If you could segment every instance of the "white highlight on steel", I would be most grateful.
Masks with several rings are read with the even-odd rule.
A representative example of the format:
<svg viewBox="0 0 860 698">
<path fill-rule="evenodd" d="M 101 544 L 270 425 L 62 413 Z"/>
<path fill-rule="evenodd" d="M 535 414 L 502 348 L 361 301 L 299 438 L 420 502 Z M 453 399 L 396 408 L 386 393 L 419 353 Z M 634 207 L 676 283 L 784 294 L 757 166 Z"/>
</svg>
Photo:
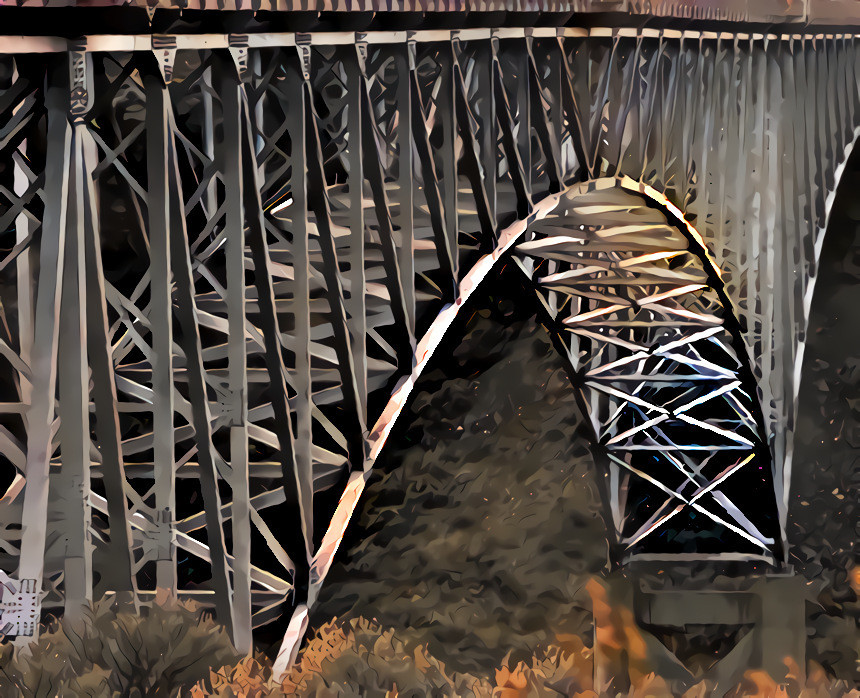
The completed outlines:
<svg viewBox="0 0 860 698">
<path fill-rule="evenodd" d="M 290 206 L 293 202 L 292 196 L 288 196 L 286 200 L 274 207 L 270 210 L 270 214 L 276 214 L 284 210 Z"/>
</svg>

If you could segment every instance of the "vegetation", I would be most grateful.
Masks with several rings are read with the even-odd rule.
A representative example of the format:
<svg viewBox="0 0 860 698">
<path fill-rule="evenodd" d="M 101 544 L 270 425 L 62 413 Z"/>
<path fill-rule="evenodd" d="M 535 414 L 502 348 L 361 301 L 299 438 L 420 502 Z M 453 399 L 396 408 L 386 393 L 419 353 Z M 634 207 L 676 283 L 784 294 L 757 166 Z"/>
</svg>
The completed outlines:
<svg viewBox="0 0 860 698">
<path fill-rule="evenodd" d="M 128 698 L 283 698 L 287 696 L 325 698 L 369 697 L 374 698 L 557 698 L 564 696 L 583 698 L 614 695 L 636 698 L 670 696 L 666 683 L 633 661 L 627 678 L 630 688 L 618 693 L 592 685 L 592 652 L 577 635 L 557 635 L 549 646 L 536 648 L 527 659 L 516 661 L 508 655 L 486 675 L 455 672 L 418 643 L 410 630 L 387 628 L 367 619 L 332 620 L 321 627 L 300 654 L 299 661 L 282 684 L 272 683 L 271 664 L 264 655 L 239 660 L 221 628 L 192 605 L 167 603 L 147 609 L 140 615 L 116 612 L 106 604 L 96 605 L 85 622 L 74 625 L 63 621 L 52 623 L 27 653 L 14 653 L 8 645 L 0 662 L 0 695 L 4 698 Z M 796 681 L 781 686 L 762 672 L 749 671 L 742 682 L 729 693 L 730 698 L 773 698 L 789 695 L 799 698 L 860 697 L 860 691 L 829 677 L 821 667 L 813 664 L 803 685 Z M 686 691 L 684 698 L 706 698 L 714 688 L 704 681 Z M 636 627 L 623 623 L 612 630 L 628 635 L 628 649 L 636 644 Z"/>
<path fill-rule="evenodd" d="M 31 698 L 76 698 L 80 696 L 95 698 L 172 698 L 209 675 L 210 667 L 236 663 L 238 657 L 221 625 L 192 605 L 166 601 L 154 605 L 143 613 L 117 612 L 108 601 L 100 601 L 79 622 L 55 621 L 42 630 L 38 641 L 23 651 L 5 643 L 0 649 L 0 696 Z"/>
<path fill-rule="evenodd" d="M 558 634 L 580 636 L 590 645 L 591 616 L 587 582 L 606 567 L 607 538 L 579 412 L 564 369 L 541 327 L 494 297 L 489 308 L 477 311 L 462 330 L 463 341 L 436 353 L 450 360 L 424 374 L 398 438 L 390 440 L 377 476 L 369 484 L 353 528 L 323 590 L 310 626 L 317 627 L 333 617 L 374 617 L 385 627 L 408 628 L 442 661 L 456 671 L 478 675 L 492 671 L 510 651 L 512 661 L 528 661 L 536 646 L 549 646 Z"/>
</svg>

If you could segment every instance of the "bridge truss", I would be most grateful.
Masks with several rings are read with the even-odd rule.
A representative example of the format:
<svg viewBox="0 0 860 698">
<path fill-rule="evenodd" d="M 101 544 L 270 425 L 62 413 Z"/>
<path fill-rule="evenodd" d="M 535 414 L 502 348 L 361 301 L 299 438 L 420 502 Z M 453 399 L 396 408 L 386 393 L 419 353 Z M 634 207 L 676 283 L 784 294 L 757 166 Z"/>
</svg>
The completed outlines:
<svg viewBox="0 0 860 698">
<path fill-rule="evenodd" d="M 781 542 L 764 424 L 734 310 L 724 290 L 721 274 L 696 231 L 655 204 L 661 197 L 644 185 L 606 177 L 572 189 L 552 214 L 530 227 L 529 240 L 518 245 L 522 267 L 537 288 L 551 327 L 594 433 L 593 452 L 610 477 L 604 498 L 608 501 L 617 541 L 623 548 L 622 560 L 645 559 L 727 557 L 775 562 Z"/>
<path fill-rule="evenodd" d="M 832 131 L 801 92 L 791 104 L 812 111 L 812 127 L 788 129 L 799 152 L 826 144 L 821 177 L 802 181 L 810 193 L 792 244 L 803 248 L 832 186 L 837 151 L 849 142 L 857 110 L 854 36 L 723 36 L 716 33 L 554 29 L 304 34 L 92 37 L 76 44 L 50 39 L 9 40 L 0 59 L 0 298 L 2 302 L 0 451 L 11 480 L 0 503 L 2 568 L 45 592 L 30 612 L 62 606 L 73 614 L 91 597 L 113 592 L 123 604 L 148 603 L 159 588 L 212 605 L 240 648 L 249 649 L 253 628 L 294 613 L 282 665 L 292 652 L 369 473 L 415 381 L 464 301 L 500 258 L 517 244 L 551 314 L 566 327 L 563 346 L 608 462 L 609 498 L 620 543 L 640 554 L 781 557 L 785 515 L 782 441 L 773 439 L 787 415 L 761 365 L 761 330 L 744 317 L 757 270 L 737 263 L 718 236 L 728 211 L 710 189 L 715 180 L 713 113 L 732 125 L 729 75 L 739 75 L 744 100 L 767 78 L 793 85 L 799 73 L 835 106 Z M 634 233 L 604 228 L 617 210 L 599 203 L 591 215 L 564 213 L 579 181 L 600 179 L 630 197 L 621 175 L 649 182 L 705 222 L 704 240 L 653 196 Z M 730 513 L 703 516 L 739 537 L 701 548 L 694 534 L 681 546 L 648 547 L 671 516 L 683 534 L 687 509 L 700 512 L 708 500 Z M 740 468 L 757 469 L 776 511 L 762 503 L 763 521 L 729 500 Z M 571 226 L 568 216 L 590 227 L 589 262 L 546 253 L 554 234 Z M 628 302 L 613 341 L 584 328 L 592 304 Z M 644 471 L 639 454 L 658 447 L 672 476 Z M 746 131 L 760 140 L 772 111 L 753 111 Z M 667 435 L 671 421 L 702 429 L 697 442 Z M 663 504 L 636 492 L 642 480 L 668 497 Z M 649 305 L 648 325 L 637 335 L 635 309 Z M 700 97 L 684 90 L 685 81 L 710 86 Z M 589 358 L 576 357 L 575 338 L 591 347 Z M 711 449 L 713 458 L 688 455 L 691 447 Z M 3 616 L 23 629 L 23 610 Z M 799 323 L 803 308 L 790 306 L 792 322 Z M 670 252 L 647 262 L 635 255 Z M 693 413 L 721 406 L 707 419 Z"/>
</svg>

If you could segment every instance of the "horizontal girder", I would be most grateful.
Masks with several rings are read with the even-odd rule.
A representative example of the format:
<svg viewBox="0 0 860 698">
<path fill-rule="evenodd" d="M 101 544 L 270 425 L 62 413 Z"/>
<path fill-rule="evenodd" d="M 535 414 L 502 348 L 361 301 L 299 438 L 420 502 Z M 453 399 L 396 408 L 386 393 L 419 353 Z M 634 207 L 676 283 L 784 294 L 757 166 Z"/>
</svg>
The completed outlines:
<svg viewBox="0 0 860 698">
<path fill-rule="evenodd" d="M 636 40 L 661 39 L 692 42 L 709 41 L 734 42 L 785 42 L 791 46 L 803 41 L 853 41 L 860 38 L 860 34 L 842 28 L 838 31 L 801 27 L 778 31 L 757 32 L 748 30 L 728 31 L 717 29 L 694 29 L 672 30 L 643 27 L 582 26 L 562 27 L 539 27 L 524 27 L 446 29 L 376 30 L 372 31 L 262 32 L 251 34 L 224 33 L 132 34 L 94 34 L 72 39 L 55 36 L 7 36 L 0 43 L 0 54 L 16 55 L 54 53 L 73 51 L 98 52 L 157 52 L 183 50 L 194 50 L 290 48 L 300 45 L 322 46 L 349 46 L 361 43 L 372 45 L 385 45 L 409 43 L 430 43 L 455 40 L 467 42 L 509 39 L 632 39 Z"/>
<path fill-rule="evenodd" d="M 403 15 L 408 22 L 413 14 L 480 16 L 486 21 L 500 14 L 542 16 L 548 21 L 563 22 L 576 15 L 586 18 L 591 14 L 614 17 L 621 21 L 626 19 L 694 20 L 708 22 L 791 24 L 860 25 L 860 13 L 852 0 L 805 0 L 793 4 L 776 0 L 725 0 L 717 4 L 706 0 L 667 0 L 657 3 L 640 0 L 461 0 L 457 3 L 450 0 L 427 1 L 407 0 L 398 3 L 382 2 L 378 0 L 346 0 L 335 2 L 298 3 L 293 0 L 188 0 L 180 3 L 175 0 L 160 0 L 156 3 L 139 0 L 87 0 L 85 8 L 145 8 L 151 13 L 157 10 L 193 10 L 295 13 L 326 13 L 334 16 L 359 13 Z M 4 0 L 3 5 L 10 7 L 47 7 L 46 0 Z M 63 8 L 82 6 L 77 0 L 54 0 L 48 7 Z"/>
</svg>

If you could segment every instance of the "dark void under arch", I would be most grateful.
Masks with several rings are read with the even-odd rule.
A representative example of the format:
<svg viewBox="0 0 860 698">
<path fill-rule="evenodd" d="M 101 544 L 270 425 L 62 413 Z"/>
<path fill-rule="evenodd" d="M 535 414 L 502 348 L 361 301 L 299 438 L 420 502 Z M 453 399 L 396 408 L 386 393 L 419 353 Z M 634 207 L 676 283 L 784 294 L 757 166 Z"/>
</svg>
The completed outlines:
<svg viewBox="0 0 860 698">
<path fill-rule="evenodd" d="M 799 385 L 794 433 L 792 477 L 788 503 L 787 537 L 790 547 L 790 562 L 810 578 L 824 574 L 844 575 L 857 561 L 858 500 L 860 445 L 860 411 L 857 400 L 860 395 L 860 196 L 860 150 L 855 145 L 842 171 L 830 209 L 818 260 L 816 278 L 798 370 Z"/>
</svg>

